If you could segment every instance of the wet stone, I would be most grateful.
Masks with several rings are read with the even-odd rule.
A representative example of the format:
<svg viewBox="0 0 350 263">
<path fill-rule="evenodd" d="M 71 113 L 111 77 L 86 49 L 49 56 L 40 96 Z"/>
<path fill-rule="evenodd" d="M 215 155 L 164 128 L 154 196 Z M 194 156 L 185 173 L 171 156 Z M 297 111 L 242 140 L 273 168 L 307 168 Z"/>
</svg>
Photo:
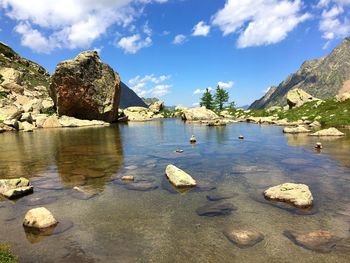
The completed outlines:
<svg viewBox="0 0 350 263">
<path fill-rule="evenodd" d="M 71 191 L 70 195 L 74 198 L 80 200 L 88 200 L 96 196 L 97 196 L 98 193 L 95 191 L 88 189 L 84 189 L 83 187 L 79 187 L 75 186 Z"/>
<path fill-rule="evenodd" d="M 244 229 L 226 228 L 223 233 L 229 240 L 240 248 L 246 248 L 251 247 L 262 241 L 264 239 L 264 235 L 261 233 L 257 231 L 248 229 Z"/>
<path fill-rule="evenodd" d="M 194 189 L 195 192 L 200 192 L 211 191 L 216 189 L 216 185 L 215 187 L 212 182 L 208 181 L 197 181 L 197 185 Z"/>
<path fill-rule="evenodd" d="M 303 233 L 299 233 L 292 231 L 286 230 L 283 234 L 297 245 L 310 250 L 323 253 L 328 253 L 336 248 L 338 242 L 343 239 L 338 237 L 332 233 L 328 231 L 320 230 Z"/>
<path fill-rule="evenodd" d="M 210 194 L 206 196 L 209 201 L 219 201 L 225 199 L 229 199 L 234 197 L 238 195 L 239 194 L 231 193 L 212 193 L 214 194 Z"/>
<path fill-rule="evenodd" d="M 151 182 L 144 182 L 140 181 L 142 182 L 138 182 L 126 184 L 125 188 L 129 190 L 142 191 L 149 191 L 157 189 L 158 187 L 155 183 Z"/>
<path fill-rule="evenodd" d="M 208 204 L 204 206 L 200 207 L 196 209 L 196 213 L 200 216 L 204 216 L 213 217 L 218 216 L 227 215 L 231 214 L 231 212 L 237 209 L 235 206 L 230 203 L 225 203 L 227 202 L 223 203 Z"/>
</svg>

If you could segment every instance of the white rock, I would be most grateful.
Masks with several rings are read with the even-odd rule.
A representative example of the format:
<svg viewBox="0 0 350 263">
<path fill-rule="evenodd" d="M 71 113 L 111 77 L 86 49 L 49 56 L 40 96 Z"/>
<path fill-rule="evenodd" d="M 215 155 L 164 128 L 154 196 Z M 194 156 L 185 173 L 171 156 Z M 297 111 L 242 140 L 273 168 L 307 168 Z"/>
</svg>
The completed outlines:
<svg viewBox="0 0 350 263">
<path fill-rule="evenodd" d="M 23 226 L 28 227 L 40 229 L 42 229 L 50 227 L 55 226 L 58 222 L 54 217 L 51 212 L 44 207 L 38 207 L 40 208 L 35 208 L 30 210 L 27 212 L 23 221 Z"/>
<path fill-rule="evenodd" d="M 167 165 L 165 173 L 169 180 L 174 186 L 179 187 L 189 187 L 196 186 L 196 181 L 188 174 L 182 170 L 173 165 Z"/>
</svg>

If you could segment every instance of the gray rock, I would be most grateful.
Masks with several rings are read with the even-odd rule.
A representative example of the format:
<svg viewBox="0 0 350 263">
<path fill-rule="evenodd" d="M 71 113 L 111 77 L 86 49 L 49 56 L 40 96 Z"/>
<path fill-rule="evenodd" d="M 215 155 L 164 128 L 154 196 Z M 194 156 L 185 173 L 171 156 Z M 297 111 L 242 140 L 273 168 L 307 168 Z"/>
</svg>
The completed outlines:
<svg viewBox="0 0 350 263">
<path fill-rule="evenodd" d="M 236 210 L 236 207 L 230 203 L 213 203 L 215 204 L 210 204 L 200 207 L 196 209 L 196 213 L 200 216 L 205 216 L 212 217 L 216 216 L 227 215 L 231 214 L 232 211 Z"/>
</svg>

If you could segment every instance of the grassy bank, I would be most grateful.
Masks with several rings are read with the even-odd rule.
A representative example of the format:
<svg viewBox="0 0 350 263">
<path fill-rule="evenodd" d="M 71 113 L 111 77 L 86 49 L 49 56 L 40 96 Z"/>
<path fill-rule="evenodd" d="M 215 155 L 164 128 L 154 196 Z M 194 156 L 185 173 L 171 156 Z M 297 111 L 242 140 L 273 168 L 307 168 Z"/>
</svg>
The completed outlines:
<svg viewBox="0 0 350 263">
<path fill-rule="evenodd" d="M 16 263 L 18 262 L 16 257 L 12 254 L 10 247 L 8 244 L 0 244 L 0 262 L 3 263 Z"/>
</svg>

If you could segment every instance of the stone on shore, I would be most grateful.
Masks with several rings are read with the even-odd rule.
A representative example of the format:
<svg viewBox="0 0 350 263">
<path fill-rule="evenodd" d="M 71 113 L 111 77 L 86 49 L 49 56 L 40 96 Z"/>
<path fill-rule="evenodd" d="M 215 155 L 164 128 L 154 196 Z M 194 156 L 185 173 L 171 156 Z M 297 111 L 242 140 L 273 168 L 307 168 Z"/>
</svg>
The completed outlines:
<svg viewBox="0 0 350 263">
<path fill-rule="evenodd" d="M 336 236 L 332 233 L 328 231 L 320 230 L 316 230 L 318 231 L 314 231 L 303 233 L 299 233 L 292 231 L 284 231 L 284 235 L 287 237 L 297 245 L 310 250 L 317 251 L 315 252 L 328 253 L 332 251 L 332 250 L 336 248 L 337 242 L 341 241 L 342 239 Z"/>
<path fill-rule="evenodd" d="M 264 235 L 261 233 L 257 231 L 248 229 L 242 229 L 228 228 L 224 230 L 224 234 L 229 240 L 240 248 L 246 248 L 251 247 L 262 241 L 264 239 Z"/>
<path fill-rule="evenodd" d="M 111 125 L 108 123 L 103 121 L 97 120 L 83 120 L 72 117 L 66 116 L 61 116 L 58 120 L 59 124 L 63 127 L 71 127 L 69 128 L 76 127 L 80 127 L 99 126 L 106 126 Z"/>
<path fill-rule="evenodd" d="M 303 133 L 308 133 L 312 131 L 307 129 L 303 126 L 300 125 L 296 127 L 285 127 L 283 130 L 284 133 L 294 134 Z"/>
<path fill-rule="evenodd" d="M 129 121 L 149 121 L 153 119 L 154 113 L 149 110 L 148 108 L 142 107 L 129 107 L 125 109 L 124 110 L 123 112 L 126 117 L 127 117 Z"/>
<path fill-rule="evenodd" d="M 199 107 L 201 108 L 193 108 L 186 110 L 184 110 L 184 112 L 183 116 L 184 120 L 191 121 L 210 120 L 214 120 L 219 118 L 219 116 L 212 111 L 203 107 Z"/>
<path fill-rule="evenodd" d="M 55 115 L 53 115 L 51 116 L 47 118 L 46 118 L 42 124 L 42 128 L 58 128 L 62 127 L 62 126 L 59 121 L 57 116 Z"/>
<path fill-rule="evenodd" d="M 347 92 L 336 96 L 336 101 L 339 102 L 343 102 L 350 99 L 350 92 Z"/>
<path fill-rule="evenodd" d="M 345 136 L 345 134 L 341 132 L 337 129 L 332 127 L 333 128 L 324 129 L 316 132 L 312 134 L 309 135 L 311 136 Z"/>
<path fill-rule="evenodd" d="M 177 187 L 191 187 L 196 186 L 196 181 L 188 174 L 182 170 L 173 165 L 168 165 L 165 172 L 167 177 L 172 184 Z"/>
<path fill-rule="evenodd" d="M 278 185 L 270 188 L 264 191 L 264 195 L 266 199 L 284 202 L 290 203 L 291 204 L 298 208 L 307 208 L 312 206 L 313 201 L 313 197 L 307 185 L 303 184 L 287 183 L 283 183 L 285 184 Z"/>
<path fill-rule="evenodd" d="M 164 102 L 161 101 L 157 101 L 155 102 L 149 106 L 149 110 L 154 113 L 158 113 L 164 109 Z"/>
<path fill-rule="evenodd" d="M 33 193 L 33 186 L 31 186 L 29 180 L 25 178 L 21 177 L 22 178 L 10 179 L 1 179 L 0 182 L 0 194 L 6 197 L 6 198 L 13 199 L 17 198 Z"/>
<path fill-rule="evenodd" d="M 102 120 L 108 122 L 113 122 L 117 120 L 119 100 L 120 98 L 120 79 L 117 73 L 109 66 L 101 61 L 96 51 L 88 51 L 80 53 L 75 59 L 64 61 L 58 64 L 52 77 L 52 82 L 50 86 L 50 94 L 57 108 L 57 112 L 60 116 L 65 115 L 81 119 L 96 120 Z"/>
<path fill-rule="evenodd" d="M 315 101 L 319 101 L 319 99 L 315 98 L 314 97 L 303 90 L 298 88 L 296 89 L 290 90 L 287 94 L 287 102 L 289 106 L 290 109 L 295 107 L 299 107 L 308 102 Z"/>
<path fill-rule="evenodd" d="M 23 226 L 38 229 L 43 229 L 48 228 L 54 226 L 58 224 L 58 222 L 54 217 L 51 212 L 44 207 L 38 207 L 40 208 L 35 208 L 30 210 L 27 212 L 23 221 Z"/>
</svg>

